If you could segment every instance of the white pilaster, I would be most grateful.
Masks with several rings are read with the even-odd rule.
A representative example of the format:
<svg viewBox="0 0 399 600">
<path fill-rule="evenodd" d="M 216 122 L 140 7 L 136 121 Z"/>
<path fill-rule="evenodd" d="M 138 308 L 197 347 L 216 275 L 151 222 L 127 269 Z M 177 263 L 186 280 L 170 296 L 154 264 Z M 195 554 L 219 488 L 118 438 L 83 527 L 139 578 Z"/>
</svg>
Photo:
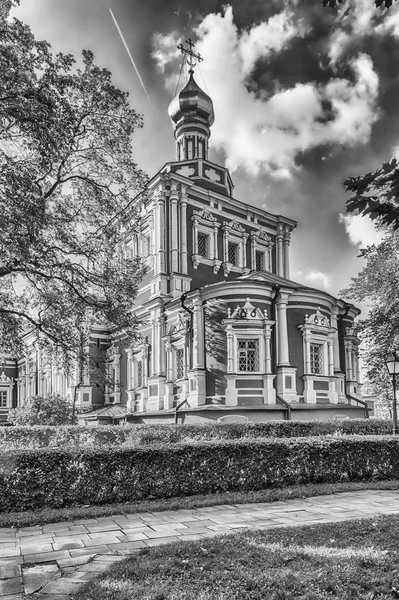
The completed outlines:
<svg viewBox="0 0 399 600">
<path fill-rule="evenodd" d="M 287 315 L 287 307 L 289 294 L 281 291 L 276 301 L 277 318 L 278 352 L 278 358 L 277 362 L 278 366 L 289 365 L 289 345 L 288 338 Z"/>
<path fill-rule="evenodd" d="M 187 267 L 188 254 L 187 249 L 187 194 L 185 188 L 182 193 L 181 200 L 180 208 L 181 216 L 181 241 L 180 239 L 181 247 L 181 272 L 184 274 L 188 274 Z"/>
<path fill-rule="evenodd" d="M 288 227 L 286 227 L 284 234 L 284 276 L 287 280 L 288 279 L 290 278 L 290 271 L 289 254 L 290 236 L 290 232 Z"/>
<path fill-rule="evenodd" d="M 284 233 L 282 224 L 279 224 L 278 227 L 276 239 L 277 245 L 277 274 L 284 278 L 284 266 L 283 249 Z"/>
</svg>

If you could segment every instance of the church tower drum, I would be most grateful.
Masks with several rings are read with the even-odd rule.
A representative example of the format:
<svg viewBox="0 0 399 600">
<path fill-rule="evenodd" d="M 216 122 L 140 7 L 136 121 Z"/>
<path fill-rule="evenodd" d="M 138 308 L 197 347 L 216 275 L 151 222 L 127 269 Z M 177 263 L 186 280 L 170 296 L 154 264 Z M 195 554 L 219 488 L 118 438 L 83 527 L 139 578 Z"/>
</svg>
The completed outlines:
<svg viewBox="0 0 399 600">
<path fill-rule="evenodd" d="M 194 58 L 198 61 L 202 60 L 201 56 L 192 51 L 194 45 L 189 38 L 187 42 L 189 49 L 179 46 L 180 51 L 187 56 L 187 61 L 190 67 L 189 72 L 189 79 L 186 85 L 173 99 L 169 106 L 168 111 L 170 117 L 175 126 L 176 154 L 176 160 L 180 161 L 198 159 L 208 159 L 208 149 L 210 134 L 210 128 L 214 122 L 214 113 L 212 100 L 198 85 L 194 78 Z"/>
</svg>

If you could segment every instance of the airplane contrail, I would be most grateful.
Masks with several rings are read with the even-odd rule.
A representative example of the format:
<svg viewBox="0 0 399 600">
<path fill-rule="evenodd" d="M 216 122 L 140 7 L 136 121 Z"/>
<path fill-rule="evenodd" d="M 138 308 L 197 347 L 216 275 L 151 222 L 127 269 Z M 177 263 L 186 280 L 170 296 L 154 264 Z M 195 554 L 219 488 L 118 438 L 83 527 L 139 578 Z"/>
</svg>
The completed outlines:
<svg viewBox="0 0 399 600">
<path fill-rule="evenodd" d="M 122 41 L 133 66 L 146 96 L 149 104 L 152 109 L 151 99 L 150 101 L 150 99 L 146 89 L 143 81 L 138 70 L 134 60 L 129 49 L 122 32 L 113 13 L 111 9 L 109 8 L 110 13 Z"/>
</svg>

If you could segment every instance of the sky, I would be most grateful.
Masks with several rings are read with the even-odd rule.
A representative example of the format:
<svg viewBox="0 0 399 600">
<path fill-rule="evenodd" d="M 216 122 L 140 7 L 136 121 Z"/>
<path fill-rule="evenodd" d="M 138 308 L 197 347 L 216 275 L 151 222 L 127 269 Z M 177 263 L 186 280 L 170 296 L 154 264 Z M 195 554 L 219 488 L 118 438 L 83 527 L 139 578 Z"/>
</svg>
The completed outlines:
<svg viewBox="0 0 399 600">
<path fill-rule="evenodd" d="M 204 60 L 194 74 L 198 83 L 212 98 L 216 114 L 210 141 L 210 160 L 229 168 L 235 185 L 234 197 L 275 214 L 287 216 L 299 222 L 291 240 L 291 279 L 337 294 L 349 284 L 363 266 L 358 249 L 379 241 L 380 237 L 368 218 L 345 216 L 345 178 L 371 172 L 399 152 L 399 1 L 390 10 L 376 9 L 372 0 L 348 0 L 337 10 L 322 8 L 320 0 L 233 0 L 227 4 L 213 0 L 22 0 L 20 6 L 12 13 L 30 26 L 37 39 L 46 39 L 56 52 L 72 53 L 78 60 L 82 49 L 93 50 L 98 65 L 110 69 L 116 86 L 129 92 L 132 107 L 144 117 L 144 129 L 135 131 L 133 144 L 135 161 L 151 176 L 175 156 L 173 129 L 166 110 L 179 82 L 181 56 L 176 46 L 191 37 Z M 144 85 L 143 89 L 112 19 L 110 9 L 116 18 Z M 185 75 L 183 71 L 178 90 L 184 85 Z"/>
</svg>

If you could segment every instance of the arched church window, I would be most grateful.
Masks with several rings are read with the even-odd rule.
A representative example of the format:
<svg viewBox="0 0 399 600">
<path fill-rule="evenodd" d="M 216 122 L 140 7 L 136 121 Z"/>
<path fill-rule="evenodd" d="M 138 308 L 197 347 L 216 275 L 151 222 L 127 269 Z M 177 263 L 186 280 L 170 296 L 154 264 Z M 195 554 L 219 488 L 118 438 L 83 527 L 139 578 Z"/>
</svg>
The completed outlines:
<svg viewBox="0 0 399 600">
<path fill-rule="evenodd" d="M 194 140 L 192 139 L 188 139 L 187 142 L 187 158 L 188 160 L 192 160 L 194 157 Z"/>
<path fill-rule="evenodd" d="M 7 407 L 7 403 L 8 395 L 7 391 L 0 391 L 0 407 L 3 408 Z"/>
<path fill-rule="evenodd" d="M 198 140 L 198 158 L 202 159 L 205 158 L 205 141 L 203 140 Z"/>
</svg>

